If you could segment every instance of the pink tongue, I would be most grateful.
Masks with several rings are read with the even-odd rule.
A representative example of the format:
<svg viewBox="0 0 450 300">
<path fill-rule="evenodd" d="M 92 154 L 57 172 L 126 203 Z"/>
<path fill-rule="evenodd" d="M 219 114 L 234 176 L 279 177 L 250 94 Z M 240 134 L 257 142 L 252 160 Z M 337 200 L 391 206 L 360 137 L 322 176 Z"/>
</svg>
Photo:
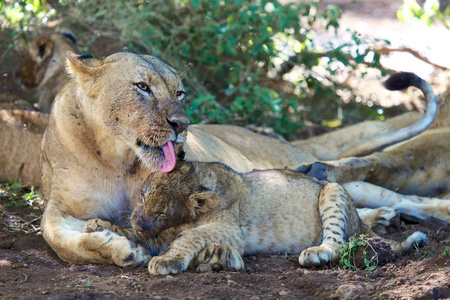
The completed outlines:
<svg viewBox="0 0 450 300">
<path fill-rule="evenodd" d="M 164 162 L 163 166 L 159 169 L 159 172 L 166 173 L 172 171 L 175 166 L 176 162 L 176 159 L 174 150 L 173 145 L 171 141 L 168 141 L 167 143 L 162 146 L 161 147 L 163 151 L 164 155 Z"/>
</svg>

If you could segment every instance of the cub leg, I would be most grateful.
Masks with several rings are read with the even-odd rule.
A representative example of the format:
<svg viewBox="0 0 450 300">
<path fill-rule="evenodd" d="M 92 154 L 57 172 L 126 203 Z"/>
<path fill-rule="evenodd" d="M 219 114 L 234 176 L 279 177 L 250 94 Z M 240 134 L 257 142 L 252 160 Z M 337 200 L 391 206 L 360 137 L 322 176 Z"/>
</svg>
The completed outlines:
<svg viewBox="0 0 450 300">
<path fill-rule="evenodd" d="M 224 244 L 212 243 L 205 247 L 191 263 L 195 267 L 201 264 L 214 265 L 219 267 L 223 270 L 228 270 L 232 269 L 237 270 L 243 269 L 244 264 L 241 256 L 239 252 L 234 248 Z"/>
<path fill-rule="evenodd" d="M 98 263 L 104 263 L 115 264 L 122 267 L 132 267 L 146 265 L 151 257 L 145 248 L 128 239 L 109 230 L 97 231 L 90 233 L 84 233 L 83 230 L 86 222 L 71 216 L 62 212 L 55 206 L 49 203 L 44 212 L 41 226 L 44 238 L 61 259 L 65 261 L 79 264 Z"/>
<path fill-rule="evenodd" d="M 319 211 L 323 224 L 322 243 L 318 246 L 308 248 L 301 253 L 299 257 L 300 265 L 307 267 L 312 266 L 317 266 L 326 264 L 337 259 L 339 255 L 338 251 L 344 243 L 349 237 L 360 233 L 363 225 L 358 216 L 352 200 L 343 187 L 335 183 L 328 183 L 321 191 L 319 197 Z"/>
<path fill-rule="evenodd" d="M 244 264 L 241 255 L 244 249 L 244 241 L 239 227 L 228 220 L 221 222 L 212 223 L 195 228 L 183 231 L 171 244 L 167 250 L 163 252 L 158 256 L 153 257 L 148 266 L 150 274 L 155 275 L 159 275 L 176 274 L 186 270 L 192 260 L 202 252 L 199 258 L 208 261 L 206 251 L 214 251 L 216 245 L 209 246 L 203 251 L 206 246 L 215 243 L 220 243 L 228 246 L 234 248 L 235 252 L 229 249 L 226 253 L 232 255 L 228 260 L 228 267 L 232 269 L 239 270 L 244 268 Z M 217 253 L 212 252 L 212 257 L 217 256 L 221 256 Z"/>
</svg>

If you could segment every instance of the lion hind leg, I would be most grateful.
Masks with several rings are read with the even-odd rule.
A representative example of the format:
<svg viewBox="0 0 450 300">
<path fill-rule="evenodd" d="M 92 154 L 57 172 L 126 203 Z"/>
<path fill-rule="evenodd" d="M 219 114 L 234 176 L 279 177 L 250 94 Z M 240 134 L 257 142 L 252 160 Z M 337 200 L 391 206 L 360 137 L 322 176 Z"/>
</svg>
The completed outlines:
<svg viewBox="0 0 450 300">
<path fill-rule="evenodd" d="M 402 214 L 422 220 L 426 220 L 433 217 L 446 222 L 450 222 L 450 207 L 448 199 L 431 198 L 408 195 L 403 195 L 387 189 L 365 182 L 356 181 L 343 184 L 344 187 L 354 201 L 356 206 L 369 208 L 390 207 L 396 209 Z"/>
<path fill-rule="evenodd" d="M 421 247 L 427 244 L 427 236 L 426 234 L 422 232 L 417 231 L 407 237 L 407 239 L 401 242 L 392 240 L 385 240 L 389 242 L 390 246 L 391 245 L 392 249 L 398 252 L 405 252 L 414 248 L 415 247 Z"/>
<path fill-rule="evenodd" d="M 302 266 L 315 266 L 322 265 L 337 259 L 339 255 L 338 251 L 342 246 L 348 237 L 361 232 L 360 231 L 362 223 L 357 214 L 353 204 L 352 200 L 343 187 L 335 183 L 329 183 L 322 188 L 319 197 L 319 212 L 322 219 L 323 228 L 322 239 L 322 243 L 318 246 L 308 248 L 300 254 L 299 261 Z"/>
<path fill-rule="evenodd" d="M 400 218 L 400 213 L 396 209 L 389 207 L 382 207 L 378 208 L 358 208 L 357 210 L 358 214 L 361 219 L 367 226 L 378 234 L 385 234 L 392 229 L 396 229 L 400 228 L 401 223 Z"/>
</svg>

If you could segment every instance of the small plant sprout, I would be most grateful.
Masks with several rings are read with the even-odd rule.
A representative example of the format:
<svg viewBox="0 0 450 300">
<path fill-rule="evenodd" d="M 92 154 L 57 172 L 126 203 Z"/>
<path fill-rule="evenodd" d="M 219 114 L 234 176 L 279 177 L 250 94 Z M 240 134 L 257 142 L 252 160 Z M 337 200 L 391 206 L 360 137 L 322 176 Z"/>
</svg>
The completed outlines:
<svg viewBox="0 0 450 300">
<path fill-rule="evenodd" d="M 358 249 L 362 247 L 362 259 L 363 265 L 365 270 L 371 271 L 375 270 L 378 265 L 378 255 L 371 245 L 367 241 L 367 240 L 363 234 L 358 237 L 354 236 L 350 238 L 348 242 L 344 244 L 342 248 L 339 251 L 341 255 L 339 262 L 339 268 L 345 270 L 351 270 L 353 271 L 359 268 L 355 265 L 355 260 L 356 254 Z M 368 251 L 366 251 L 370 248 L 374 254 L 371 258 L 367 258 Z"/>
</svg>

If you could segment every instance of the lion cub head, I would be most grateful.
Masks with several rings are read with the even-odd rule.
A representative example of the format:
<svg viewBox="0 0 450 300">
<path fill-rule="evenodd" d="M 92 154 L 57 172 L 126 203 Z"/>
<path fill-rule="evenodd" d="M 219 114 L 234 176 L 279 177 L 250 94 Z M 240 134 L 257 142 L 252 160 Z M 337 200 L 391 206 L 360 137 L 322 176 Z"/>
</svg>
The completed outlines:
<svg viewBox="0 0 450 300">
<path fill-rule="evenodd" d="M 180 162 L 174 170 L 170 173 L 153 173 L 149 179 L 150 184 L 142 194 L 140 203 L 135 208 L 132 214 L 131 219 L 132 226 L 145 237 L 150 238 L 158 235 L 165 230 L 174 227 L 194 223 L 198 217 L 217 206 L 219 199 L 218 195 L 214 192 L 215 182 L 214 173 L 203 170 L 197 170 L 198 164 L 190 162 Z"/>
</svg>

